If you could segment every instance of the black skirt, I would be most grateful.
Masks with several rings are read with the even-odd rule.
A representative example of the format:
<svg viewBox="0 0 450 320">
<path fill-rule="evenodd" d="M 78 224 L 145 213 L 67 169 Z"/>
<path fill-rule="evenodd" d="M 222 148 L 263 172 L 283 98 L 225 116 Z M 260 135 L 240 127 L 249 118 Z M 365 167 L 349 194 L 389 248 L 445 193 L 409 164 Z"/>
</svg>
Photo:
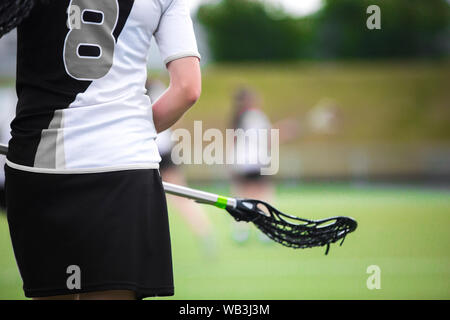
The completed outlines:
<svg viewBox="0 0 450 320">
<path fill-rule="evenodd" d="M 138 298 L 173 295 L 173 279 L 170 240 L 166 201 L 161 179 L 158 170 L 154 169 L 85 174 L 47 174 L 26 172 L 5 166 L 7 214 L 11 237 L 16 260 L 23 280 L 23 288 L 27 297 L 38 297 L 108 290 L 134 290 Z"/>
</svg>

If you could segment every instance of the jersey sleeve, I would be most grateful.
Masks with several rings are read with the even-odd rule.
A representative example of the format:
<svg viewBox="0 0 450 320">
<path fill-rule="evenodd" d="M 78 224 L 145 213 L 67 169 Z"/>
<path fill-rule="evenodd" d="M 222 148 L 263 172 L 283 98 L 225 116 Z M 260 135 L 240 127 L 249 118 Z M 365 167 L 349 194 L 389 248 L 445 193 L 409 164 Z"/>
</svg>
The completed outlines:
<svg viewBox="0 0 450 320">
<path fill-rule="evenodd" d="M 162 59 L 166 65 L 171 61 L 185 57 L 193 56 L 196 57 L 201 58 L 198 50 L 192 22 L 186 0 L 169 0 L 170 2 L 167 8 L 163 13 L 160 20 L 159 25 L 154 35 L 159 48 Z"/>
</svg>

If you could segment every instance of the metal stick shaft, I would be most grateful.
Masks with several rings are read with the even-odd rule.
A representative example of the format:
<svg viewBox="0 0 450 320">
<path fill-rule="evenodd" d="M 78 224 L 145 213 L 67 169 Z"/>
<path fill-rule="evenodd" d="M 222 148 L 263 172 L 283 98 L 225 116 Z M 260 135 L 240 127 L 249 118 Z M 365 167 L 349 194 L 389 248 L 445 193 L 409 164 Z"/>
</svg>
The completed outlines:
<svg viewBox="0 0 450 320">
<path fill-rule="evenodd" d="M 213 205 L 217 205 L 220 198 L 227 202 L 225 206 L 235 208 L 237 203 L 236 199 L 227 197 L 222 197 L 216 194 L 203 191 L 186 187 L 173 184 L 165 182 L 163 182 L 164 190 L 168 193 L 174 195 L 183 197 L 191 199 L 201 203 L 204 203 Z"/>
<path fill-rule="evenodd" d="M 6 145 L 0 144 L 0 154 L 5 155 L 6 155 L 8 151 L 8 147 Z"/>
<path fill-rule="evenodd" d="M 166 193 L 194 200 L 198 202 L 203 203 L 214 205 L 218 205 L 221 200 L 227 203 L 223 204 L 228 207 L 236 207 L 236 199 L 232 198 L 227 198 L 219 196 L 219 195 L 194 189 L 165 182 L 163 182 L 163 186 Z M 8 151 L 8 146 L 0 143 L 0 154 L 6 155 Z"/>
</svg>

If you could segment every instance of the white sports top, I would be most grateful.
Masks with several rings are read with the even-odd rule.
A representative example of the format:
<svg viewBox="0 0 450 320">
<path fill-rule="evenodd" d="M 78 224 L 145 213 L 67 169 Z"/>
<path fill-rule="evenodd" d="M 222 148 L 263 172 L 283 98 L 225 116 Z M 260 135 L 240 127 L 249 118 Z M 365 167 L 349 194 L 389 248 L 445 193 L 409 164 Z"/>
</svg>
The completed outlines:
<svg viewBox="0 0 450 320">
<path fill-rule="evenodd" d="M 148 168 L 158 168 L 161 159 L 155 142 L 156 132 L 152 117 L 151 103 L 145 89 L 147 57 L 152 36 L 154 36 L 165 63 L 187 56 L 200 57 L 186 0 L 59 0 L 47 5 L 37 4 L 30 16 L 18 30 L 18 62 L 17 85 L 18 99 L 17 116 L 11 125 L 12 135 L 7 163 L 11 167 L 23 170 L 46 173 L 83 173 Z"/>
<path fill-rule="evenodd" d="M 262 138 L 258 136 L 258 130 L 262 129 L 267 130 L 268 135 L 271 128 L 270 121 L 264 112 L 260 109 L 250 108 L 240 114 L 238 120 L 237 128 L 242 129 L 247 132 L 250 131 L 254 131 L 254 133 L 258 138 L 254 140 L 250 138 L 245 145 L 244 151 L 241 155 L 243 158 L 243 163 L 234 165 L 233 168 L 234 172 L 240 174 L 253 173 L 260 172 L 261 168 L 266 166 L 260 162 L 258 155 L 262 152 L 264 154 L 268 154 L 268 150 L 260 150 L 259 138 L 260 140 Z M 237 144 L 235 144 L 235 153 L 238 154 Z"/>
</svg>

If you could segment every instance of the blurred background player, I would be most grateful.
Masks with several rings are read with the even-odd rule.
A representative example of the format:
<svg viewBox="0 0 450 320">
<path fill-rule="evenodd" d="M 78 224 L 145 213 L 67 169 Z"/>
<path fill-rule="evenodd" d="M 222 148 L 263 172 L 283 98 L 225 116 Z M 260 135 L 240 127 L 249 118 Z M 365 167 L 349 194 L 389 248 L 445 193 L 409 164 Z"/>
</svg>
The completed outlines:
<svg viewBox="0 0 450 320">
<path fill-rule="evenodd" d="M 298 136 L 299 128 L 298 120 L 284 119 L 272 125 L 269 119 L 262 109 L 262 100 L 259 94 L 253 89 L 246 87 L 241 87 L 236 90 L 233 100 L 233 112 L 231 125 L 234 130 L 241 129 L 247 132 L 254 129 L 256 134 L 261 129 L 266 130 L 268 135 L 267 142 L 267 146 L 269 150 L 260 150 L 261 146 L 258 142 L 260 138 L 256 139 L 246 139 L 244 158 L 244 163 L 240 164 L 236 164 L 232 167 L 233 193 L 241 197 L 255 199 L 263 199 L 271 204 L 274 200 L 275 188 L 271 176 L 261 174 L 261 169 L 265 166 L 257 158 L 257 161 L 252 161 L 252 157 L 261 154 L 270 154 L 270 129 L 279 129 L 279 142 L 282 143 L 293 139 Z M 248 224 L 244 222 L 233 222 L 232 233 L 232 239 L 241 244 L 249 239 L 250 233 L 250 229 Z M 269 239 L 262 233 L 259 233 L 259 239 L 264 242 Z M 236 142 L 234 146 L 236 149 Z"/>
<path fill-rule="evenodd" d="M 170 195 L 167 195 L 167 198 L 184 220 L 198 241 L 204 254 L 208 257 L 214 256 L 216 251 L 216 244 L 213 231 L 212 224 L 207 214 L 201 205 L 189 199 Z M 160 167 L 160 172 L 163 180 L 167 182 L 182 185 L 187 185 L 185 176 L 181 168 L 172 162 L 171 153 L 174 143 L 171 139 L 172 131 L 170 128 L 158 134 L 156 141 L 161 158 Z M 164 92 L 167 88 L 162 81 L 155 79 L 149 79 L 146 84 L 147 92 L 152 102 L 156 101 Z"/>
</svg>

